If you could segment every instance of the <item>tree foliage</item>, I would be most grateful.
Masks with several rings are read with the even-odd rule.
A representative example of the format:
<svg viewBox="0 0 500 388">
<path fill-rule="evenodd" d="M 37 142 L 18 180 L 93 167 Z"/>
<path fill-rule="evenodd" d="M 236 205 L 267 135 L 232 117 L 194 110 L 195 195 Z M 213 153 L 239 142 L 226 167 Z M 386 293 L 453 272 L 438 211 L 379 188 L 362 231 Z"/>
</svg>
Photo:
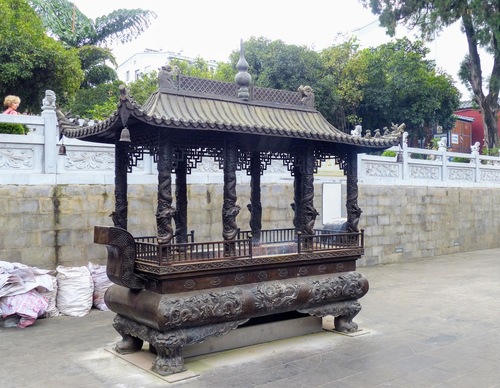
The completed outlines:
<svg viewBox="0 0 500 388">
<path fill-rule="evenodd" d="M 388 33 L 393 36 L 398 24 L 420 29 L 423 38 L 432 39 L 435 33 L 458 21 L 460 21 L 467 40 L 468 50 L 468 55 L 460 71 L 460 76 L 471 89 L 482 112 L 484 120 L 485 142 L 486 147 L 498 146 L 499 138 L 497 120 L 497 116 L 499 108 L 498 100 L 500 89 L 500 27 L 500 3 L 496 0 L 407 0 L 403 1 L 387 0 L 359 0 L 366 5 L 370 5 L 373 13 L 379 15 L 379 19 L 382 26 L 386 27 Z M 493 56 L 494 62 L 491 73 L 485 81 L 483 77 L 479 52 L 479 47 L 483 47 Z M 487 84 L 487 95 L 483 90 L 483 83 Z"/>
<path fill-rule="evenodd" d="M 102 119 L 108 117 L 116 110 L 119 98 L 119 87 L 121 83 L 120 81 L 114 81 L 116 82 L 97 85 L 91 88 L 82 88 L 78 90 L 73 98 L 61 107 L 62 110 L 75 117 L 79 117 L 91 119 Z"/>
<path fill-rule="evenodd" d="M 249 65 L 249 72 L 252 76 L 252 83 L 257 86 L 264 87 L 296 91 L 300 85 L 309 85 L 313 87 L 317 83 L 321 70 L 321 62 L 320 55 L 314 51 L 303 46 L 289 45 L 280 40 L 276 40 L 272 41 L 266 38 L 260 37 L 252 37 L 245 43 L 244 48 L 245 58 Z M 235 68 L 239 58 L 239 50 L 231 52 L 230 59 L 233 68 Z"/>
<path fill-rule="evenodd" d="M 84 72 L 84 80 L 81 87 L 86 88 L 106 83 L 112 82 L 118 79 L 116 71 L 105 63 L 109 60 L 116 68 L 117 64 L 116 61 L 110 49 L 96 46 L 83 46 L 78 49 L 78 53 Z"/>
<path fill-rule="evenodd" d="M 320 55 L 321 59 L 321 71 L 316 90 L 317 97 L 316 100 L 317 108 L 325 117 L 330 122 L 338 128 L 344 131 L 357 124 L 360 124 L 361 120 L 357 113 L 359 105 L 363 98 L 361 84 L 364 77 L 364 73 L 360 72 L 353 66 L 349 65 L 357 53 L 359 46 L 357 39 L 349 36 L 348 38 L 321 51 Z"/>
<path fill-rule="evenodd" d="M 28 111 L 34 113 L 39 113 L 45 90 L 49 89 L 54 91 L 58 97 L 58 102 L 63 102 L 74 94 L 82 82 L 83 75 L 76 50 L 66 50 L 60 42 L 46 36 L 41 21 L 33 10 L 25 0 L 14 1 L 6 0 L 0 0 L 0 13 L 2 17 L 0 24 L 0 94 L 5 95 L 11 94 L 20 96 L 22 101 L 20 111 Z"/>
<path fill-rule="evenodd" d="M 454 125 L 453 111 L 458 108 L 460 95 L 449 75 L 436 71 L 434 62 L 426 59 L 429 50 L 424 45 L 422 41 L 410 42 L 406 37 L 377 47 L 360 51 L 354 59 L 349 62 L 348 68 L 364 76 L 359 77 L 362 99 L 359 105 L 358 113 L 365 128 L 377 129 L 387 126 L 391 123 L 405 123 L 410 136 L 416 139 L 422 138 L 426 129 L 440 125 L 446 130 L 452 129 Z"/>
<path fill-rule="evenodd" d="M 71 2 L 67 0 L 29 0 L 35 10 L 41 18 L 47 30 L 53 35 L 70 47 L 95 46 L 101 46 L 105 44 L 112 44 L 117 42 L 126 43 L 131 41 L 141 34 L 150 24 L 152 19 L 156 17 L 155 13 L 149 10 L 135 9 L 119 9 L 114 11 L 109 14 L 98 17 L 95 21 L 85 15 Z"/>
<path fill-rule="evenodd" d="M 89 87 L 104 83 L 114 82 L 117 78 L 116 71 L 106 63 L 110 62 L 115 68 L 117 66 L 115 58 L 110 49 L 103 46 L 117 42 L 126 43 L 131 41 L 143 32 L 150 24 L 152 19 L 156 17 L 155 12 L 139 9 L 122 9 L 116 10 L 109 14 L 99 17 L 95 21 L 85 15 L 71 2 L 67 0 L 29 0 L 33 8 L 37 12 L 49 34 L 62 42 L 69 48 L 77 48 L 85 75 L 82 87 Z"/>
</svg>

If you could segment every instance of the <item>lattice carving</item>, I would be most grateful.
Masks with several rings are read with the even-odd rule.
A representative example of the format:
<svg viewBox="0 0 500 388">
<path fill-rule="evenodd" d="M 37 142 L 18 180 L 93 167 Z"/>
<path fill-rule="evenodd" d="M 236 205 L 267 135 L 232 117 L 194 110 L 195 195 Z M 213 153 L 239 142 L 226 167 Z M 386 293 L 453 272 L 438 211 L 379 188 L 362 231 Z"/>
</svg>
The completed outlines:
<svg viewBox="0 0 500 388">
<path fill-rule="evenodd" d="M 238 85 L 231 83 L 213 80 L 203 79 L 182 75 L 180 75 L 178 79 L 179 83 L 179 89 L 184 90 L 210 94 L 214 94 L 228 96 L 236 97 L 237 95 Z"/>
<path fill-rule="evenodd" d="M 338 167 L 344 171 L 344 175 L 346 174 L 347 160 L 347 156 L 345 155 L 337 155 L 333 158 L 335 159 L 335 164 L 340 166 Z"/>
<path fill-rule="evenodd" d="M 247 170 L 246 171 L 247 175 L 250 175 L 250 168 L 251 152 L 247 151 L 243 151 L 239 150 L 238 155 L 237 167 L 237 171 Z"/>
<path fill-rule="evenodd" d="M 223 82 L 214 80 L 202 79 L 183 75 L 179 75 L 178 80 L 179 89 L 181 90 L 226 96 L 236 97 L 238 93 L 238 85 L 234 83 Z M 301 94 L 298 92 L 256 87 L 251 87 L 250 93 L 252 100 L 267 102 L 273 102 L 282 104 L 303 105 L 301 101 Z"/>
<path fill-rule="evenodd" d="M 131 172 L 133 167 L 137 167 L 138 163 L 138 161 L 143 161 L 144 157 L 144 147 L 138 146 L 131 146 L 131 147 L 128 152 L 128 171 Z"/>
<path fill-rule="evenodd" d="M 273 102 L 296 105 L 301 105 L 301 97 L 300 93 L 296 92 L 266 88 L 254 87 L 253 90 L 253 99 L 260 101 Z"/>
</svg>

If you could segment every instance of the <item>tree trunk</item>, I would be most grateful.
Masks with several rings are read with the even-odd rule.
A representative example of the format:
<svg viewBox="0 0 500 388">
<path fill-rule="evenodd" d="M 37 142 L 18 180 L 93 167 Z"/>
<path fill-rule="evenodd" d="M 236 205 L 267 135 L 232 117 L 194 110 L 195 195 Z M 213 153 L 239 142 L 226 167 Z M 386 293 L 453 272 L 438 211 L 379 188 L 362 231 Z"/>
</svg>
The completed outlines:
<svg viewBox="0 0 500 388">
<path fill-rule="evenodd" d="M 484 147 L 491 148 L 499 146 L 498 121 L 497 122 L 498 108 L 498 104 L 492 103 L 488 97 L 485 100 L 479 103 L 480 107 L 482 111 L 484 126 Z"/>
<path fill-rule="evenodd" d="M 500 56 L 497 49 L 494 54 L 494 64 L 490 78 L 489 85 L 489 94 L 485 96 L 483 90 L 483 82 L 480 57 L 478 50 L 478 42 L 476 36 L 476 32 L 471 17 L 466 13 L 462 15 L 463 25 L 467 39 L 470 59 L 469 65 L 470 67 L 470 82 L 472 90 L 482 111 L 484 127 L 484 147 L 489 148 L 497 147 L 499 144 L 498 125 L 497 116 L 499 108 L 498 102 L 499 90 L 500 68 Z M 497 43 L 494 38 L 492 44 L 496 49 Z"/>
</svg>

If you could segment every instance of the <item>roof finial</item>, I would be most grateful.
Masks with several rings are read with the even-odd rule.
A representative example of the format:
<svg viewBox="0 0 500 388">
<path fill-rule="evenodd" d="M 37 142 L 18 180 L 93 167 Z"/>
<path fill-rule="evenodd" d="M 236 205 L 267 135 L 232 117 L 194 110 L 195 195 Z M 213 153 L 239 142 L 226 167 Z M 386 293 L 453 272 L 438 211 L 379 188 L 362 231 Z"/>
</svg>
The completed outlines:
<svg viewBox="0 0 500 388">
<path fill-rule="evenodd" d="M 238 92 L 238 96 L 241 100 L 248 101 L 250 97 L 249 89 L 251 82 L 252 78 L 248 71 L 249 66 L 244 56 L 243 39 L 240 42 L 240 57 L 238 62 L 236 68 L 238 72 L 235 77 L 235 82 L 239 87 Z"/>
</svg>

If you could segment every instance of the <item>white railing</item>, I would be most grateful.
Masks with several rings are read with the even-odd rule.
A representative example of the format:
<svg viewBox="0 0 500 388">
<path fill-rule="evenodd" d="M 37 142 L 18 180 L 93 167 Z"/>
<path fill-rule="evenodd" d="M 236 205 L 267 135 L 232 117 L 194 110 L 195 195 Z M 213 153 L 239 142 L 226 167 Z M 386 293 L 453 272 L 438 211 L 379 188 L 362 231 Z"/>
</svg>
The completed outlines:
<svg viewBox="0 0 500 388">
<path fill-rule="evenodd" d="M 26 135 L 0 134 L 0 184 L 49 184 L 90 183 L 114 183 L 114 146 L 87 143 L 75 140 L 65 139 L 67 156 L 59 156 L 59 134 L 55 109 L 45 108 L 40 116 L 22 115 L 8 115 L 0 114 L 0 123 L 25 124 L 31 131 Z"/>
<path fill-rule="evenodd" d="M 64 138 L 60 141 L 55 107 L 44 106 L 41 116 L 15 115 L 8 115 L 0 114 L 0 123 L 25 124 L 31 131 L 26 135 L 0 134 L 0 184 L 29 185 L 45 184 L 49 185 L 66 184 L 114 184 L 114 145 L 85 142 L 74 139 Z M 152 156 L 146 152 L 128 176 L 128 183 L 133 184 L 158 184 L 157 168 Z M 223 176 L 216 161 L 211 158 L 204 158 L 190 177 L 188 183 L 223 184 Z M 290 175 L 280 161 L 274 161 L 268 168 L 265 177 L 260 181 L 264 183 L 290 179 Z M 238 182 L 246 182 L 251 179 L 243 172 L 238 172 Z M 63 141 L 66 149 L 66 155 L 59 155 L 59 148 Z"/>
<path fill-rule="evenodd" d="M 395 148 L 397 156 L 391 157 L 362 154 L 358 155 L 358 167 L 359 183 L 364 184 L 386 185 L 449 186 L 491 186 L 500 185 L 500 157 L 484 156 L 477 153 L 470 154 L 405 147 L 401 150 Z"/>
</svg>

